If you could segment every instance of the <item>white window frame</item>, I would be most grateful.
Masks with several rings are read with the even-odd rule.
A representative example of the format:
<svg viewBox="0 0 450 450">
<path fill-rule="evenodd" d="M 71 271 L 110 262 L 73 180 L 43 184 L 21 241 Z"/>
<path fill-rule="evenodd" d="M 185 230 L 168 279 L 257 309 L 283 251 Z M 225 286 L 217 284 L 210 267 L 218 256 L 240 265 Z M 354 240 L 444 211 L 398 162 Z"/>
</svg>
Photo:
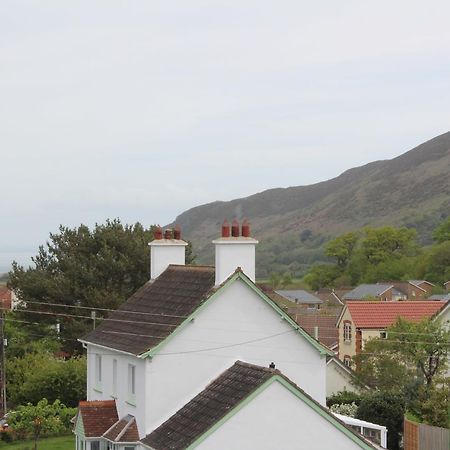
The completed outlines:
<svg viewBox="0 0 450 450">
<path fill-rule="evenodd" d="M 136 403 L 136 366 L 132 364 L 128 364 L 128 403 L 135 405 Z"/>
<path fill-rule="evenodd" d="M 344 359 L 343 362 L 346 367 L 351 368 L 352 364 L 352 360 L 350 356 L 346 355 L 345 357 L 344 355 Z"/>
<path fill-rule="evenodd" d="M 96 390 L 101 392 L 102 390 L 102 356 L 99 354 L 95 354 L 95 388 Z"/>
<path fill-rule="evenodd" d="M 352 338 L 352 327 L 351 323 L 345 322 L 344 321 L 344 325 L 343 332 L 344 342 L 351 342 Z"/>
<path fill-rule="evenodd" d="M 114 398 L 117 398 L 117 376 L 118 364 L 117 359 L 113 359 L 112 364 L 112 392 L 111 396 Z"/>
</svg>

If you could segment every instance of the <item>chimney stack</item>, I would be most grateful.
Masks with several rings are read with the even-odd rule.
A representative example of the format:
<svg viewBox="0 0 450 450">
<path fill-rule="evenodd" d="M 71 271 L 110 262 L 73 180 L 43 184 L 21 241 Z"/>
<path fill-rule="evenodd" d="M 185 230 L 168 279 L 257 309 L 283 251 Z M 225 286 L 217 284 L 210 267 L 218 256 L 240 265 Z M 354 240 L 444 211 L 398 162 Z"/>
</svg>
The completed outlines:
<svg viewBox="0 0 450 450">
<path fill-rule="evenodd" d="M 174 230 L 170 229 L 166 229 L 164 232 L 164 238 L 161 227 L 157 226 L 154 231 L 154 240 L 149 243 L 150 249 L 150 268 L 151 280 L 156 279 L 170 264 L 183 265 L 185 264 L 185 248 L 188 244 L 181 239 L 181 233 L 180 229 L 177 225 Z"/>
<path fill-rule="evenodd" d="M 221 284 L 239 267 L 253 281 L 255 281 L 255 248 L 258 241 L 250 237 L 250 226 L 247 220 L 244 220 L 241 227 L 236 219 L 232 222 L 230 238 L 230 227 L 226 218 L 222 224 L 221 237 L 213 241 L 215 248 L 215 262 L 216 286 Z"/>
</svg>

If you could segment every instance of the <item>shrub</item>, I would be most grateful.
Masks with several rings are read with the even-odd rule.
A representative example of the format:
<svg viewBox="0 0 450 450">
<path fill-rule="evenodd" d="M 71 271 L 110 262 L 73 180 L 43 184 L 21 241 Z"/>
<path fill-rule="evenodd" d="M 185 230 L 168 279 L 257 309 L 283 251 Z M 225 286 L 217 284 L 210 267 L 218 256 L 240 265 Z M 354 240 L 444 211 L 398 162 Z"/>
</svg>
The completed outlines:
<svg viewBox="0 0 450 450">
<path fill-rule="evenodd" d="M 340 405 L 345 404 L 350 404 L 355 403 L 358 407 L 362 398 L 359 394 L 349 391 L 341 391 L 329 397 L 328 396 L 326 403 L 329 408 L 336 404 Z"/>
</svg>

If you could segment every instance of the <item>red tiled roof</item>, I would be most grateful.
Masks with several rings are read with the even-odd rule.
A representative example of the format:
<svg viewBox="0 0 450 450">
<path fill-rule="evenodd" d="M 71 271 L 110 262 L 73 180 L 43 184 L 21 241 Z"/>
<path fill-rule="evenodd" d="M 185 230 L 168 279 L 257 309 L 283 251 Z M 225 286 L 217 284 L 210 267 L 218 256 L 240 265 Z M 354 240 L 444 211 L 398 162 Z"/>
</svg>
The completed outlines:
<svg viewBox="0 0 450 450">
<path fill-rule="evenodd" d="M 118 421 L 108 430 L 102 436 L 111 441 L 118 442 L 137 442 L 139 439 L 139 435 L 136 422 L 134 416 L 128 415 Z"/>
<path fill-rule="evenodd" d="M 318 340 L 329 347 L 337 343 L 339 339 L 338 329 L 336 326 L 336 322 L 340 314 L 331 315 L 333 314 L 322 315 L 318 313 L 314 314 L 296 314 L 295 319 L 298 324 L 313 337 L 315 336 L 315 327 L 318 327 Z"/>
<path fill-rule="evenodd" d="M 443 307 L 443 303 L 438 301 L 429 301 L 407 301 L 385 302 L 380 301 L 376 302 L 368 301 L 347 301 L 346 305 L 351 315 L 353 322 L 357 328 L 384 328 L 394 324 L 398 317 L 414 322 L 418 322 L 435 314 Z"/>
<path fill-rule="evenodd" d="M 79 401 L 78 414 L 81 415 L 83 423 L 85 435 L 87 437 L 100 437 L 113 425 L 118 421 L 118 417 L 115 400 L 107 400 L 103 401 Z"/>
</svg>

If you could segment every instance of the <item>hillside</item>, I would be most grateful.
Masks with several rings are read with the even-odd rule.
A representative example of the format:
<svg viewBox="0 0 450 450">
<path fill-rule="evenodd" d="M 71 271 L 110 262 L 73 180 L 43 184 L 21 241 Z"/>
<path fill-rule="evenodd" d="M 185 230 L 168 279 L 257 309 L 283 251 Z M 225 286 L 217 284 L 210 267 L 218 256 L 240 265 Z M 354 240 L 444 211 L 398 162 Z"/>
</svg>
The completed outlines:
<svg viewBox="0 0 450 450">
<path fill-rule="evenodd" d="M 247 197 L 225 202 L 218 201 L 193 208 L 180 214 L 174 222 L 180 225 L 186 238 L 192 240 L 199 261 L 211 263 L 213 251 L 210 239 L 217 236 L 220 225 L 224 218 L 248 218 L 252 226 L 252 234 L 260 239 L 261 243 L 257 248 L 259 276 L 265 276 L 272 271 L 290 271 L 301 274 L 310 263 L 323 258 L 322 244 L 332 236 L 367 225 L 378 226 L 386 224 L 398 226 L 404 225 L 416 228 L 423 243 L 429 242 L 432 229 L 437 223 L 450 214 L 450 132 L 447 132 L 391 160 L 376 161 L 363 166 L 351 169 L 330 180 L 311 185 L 272 189 Z"/>
</svg>

